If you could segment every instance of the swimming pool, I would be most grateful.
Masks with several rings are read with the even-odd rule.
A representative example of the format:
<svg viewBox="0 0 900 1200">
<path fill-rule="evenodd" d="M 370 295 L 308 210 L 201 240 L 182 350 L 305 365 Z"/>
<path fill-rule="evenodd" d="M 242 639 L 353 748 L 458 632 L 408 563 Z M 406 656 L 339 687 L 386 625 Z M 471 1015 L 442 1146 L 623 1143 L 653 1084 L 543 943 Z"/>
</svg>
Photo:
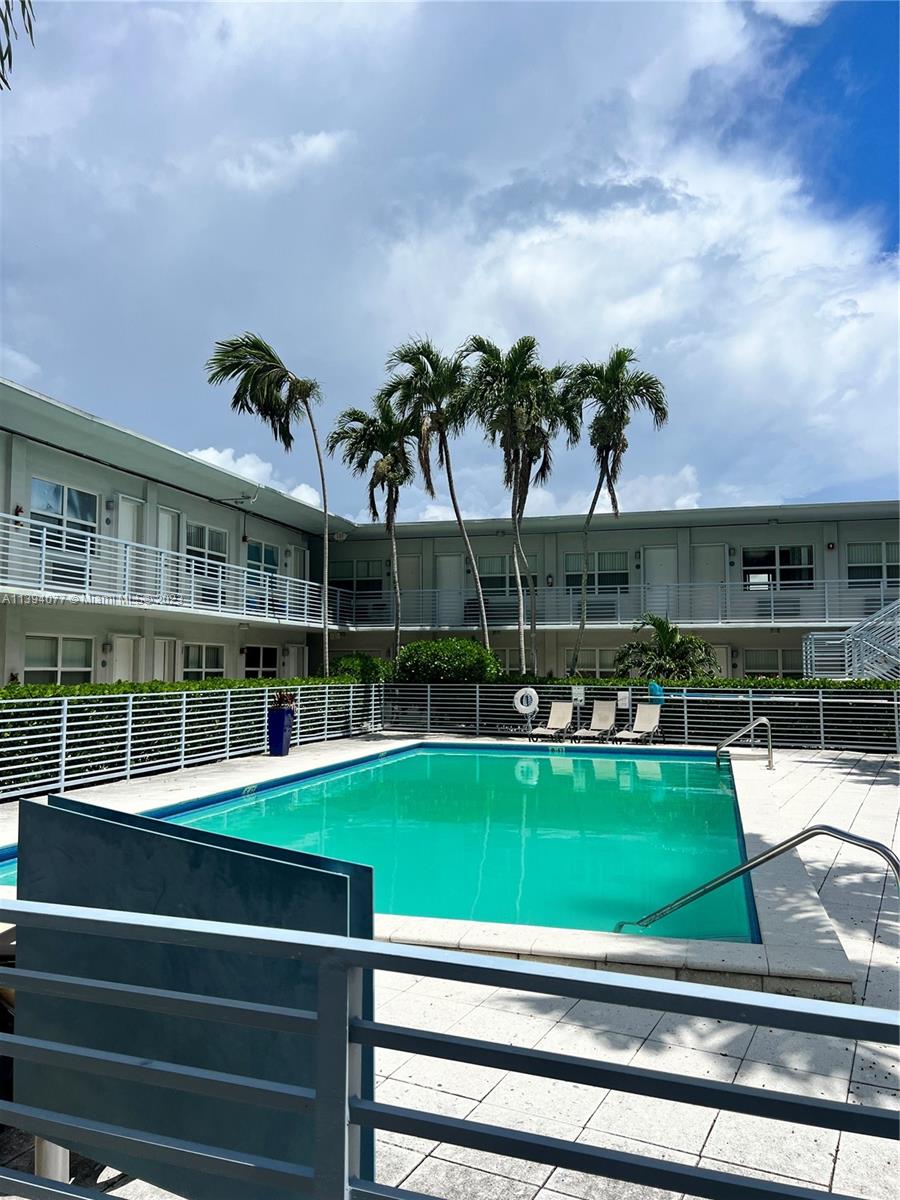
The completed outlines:
<svg viewBox="0 0 900 1200">
<path fill-rule="evenodd" d="M 375 870 L 375 907 L 381 913 L 610 931 L 620 920 L 634 920 L 746 858 L 730 768 L 705 752 L 622 752 L 619 748 L 491 747 L 429 745 L 408 748 L 304 775 L 158 812 L 165 820 L 266 843 L 372 864 Z M 656 923 L 649 932 L 657 936 L 748 942 L 758 940 L 750 888 L 741 879 Z M 0 865 L 0 883 L 13 881 L 14 863 Z"/>
</svg>

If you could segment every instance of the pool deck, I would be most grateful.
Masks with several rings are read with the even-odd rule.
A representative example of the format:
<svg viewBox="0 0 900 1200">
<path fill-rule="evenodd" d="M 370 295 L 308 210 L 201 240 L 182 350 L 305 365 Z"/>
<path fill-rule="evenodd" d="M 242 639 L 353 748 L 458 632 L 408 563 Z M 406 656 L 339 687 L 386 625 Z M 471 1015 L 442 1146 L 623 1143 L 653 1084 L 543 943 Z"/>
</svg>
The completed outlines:
<svg viewBox="0 0 900 1200">
<path fill-rule="evenodd" d="M 381 1050 L 376 1062 L 380 1100 L 608 1147 L 871 1200 L 895 1200 L 900 1163 L 896 1143 L 835 1132 Z M 897 1048 L 565 999 L 385 973 L 377 981 L 378 1017 L 425 1028 L 726 1081 L 900 1109 Z M 860 849 L 821 838 L 800 848 L 792 879 L 775 884 L 776 900 L 809 948 L 810 893 L 816 897 L 815 928 L 823 911 L 849 967 L 857 1001 L 881 1007 L 898 1007 L 898 900 L 883 863 Z M 740 750 L 732 756 L 743 812 L 746 798 L 768 822 L 758 835 L 769 844 L 813 822 L 829 823 L 896 846 L 900 801 L 895 766 L 883 756 L 838 751 L 777 750 L 774 772 L 766 772 L 763 754 Z M 382 1183 L 453 1200 L 673 1200 L 673 1194 L 386 1133 L 379 1142 L 378 1175 Z M 249 758 L 77 791 L 84 800 L 140 811 L 385 749 L 425 740 L 373 737 L 304 747 L 286 760 Z M 124 1200 L 166 1200 L 166 1194 L 139 1181 L 124 1179 L 108 1169 L 100 1177 L 101 1187 Z M 1 1160 L 27 1170 L 29 1140 L 6 1129 L 0 1139 Z M 0 808 L 0 845 L 15 840 L 16 805 Z M 77 1161 L 78 1181 L 88 1185 L 99 1177 L 89 1163 Z M 799 941 L 783 943 L 785 958 L 796 957 Z M 637 963 L 616 968 L 642 974 L 647 965 Z M 800 883 L 802 896 L 780 889 Z M 773 872 L 774 863 L 755 873 Z"/>
</svg>

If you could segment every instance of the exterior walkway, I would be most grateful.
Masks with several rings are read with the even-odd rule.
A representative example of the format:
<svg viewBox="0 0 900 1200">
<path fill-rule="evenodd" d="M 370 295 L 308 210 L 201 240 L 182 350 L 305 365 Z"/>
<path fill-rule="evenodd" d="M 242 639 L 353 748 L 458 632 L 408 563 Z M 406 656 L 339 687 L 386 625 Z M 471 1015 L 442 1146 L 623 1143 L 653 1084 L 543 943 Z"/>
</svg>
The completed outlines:
<svg viewBox="0 0 900 1200">
<path fill-rule="evenodd" d="M 874 1200 L 895 1200 L 900 1169 L 897 1146 L 880 1140 L 501 1072 L 491 1069 L 380 1050 L 377 1063 L 379 1099 L 398 1104 L 717 1169 Z M 589 1002 L 575 1002 L 466 984 L 383 973 L 377 981 L 378 1017 L 414 1026 L 743 1084 L 884 1107 L 900 1108 L 897 1049 Z M 386 1133 L 379 1144 L 378 1177 L 383 1183 L 454 1200 L 671 1200 L 673 1194 Z M 777 802 L 780 826 L 771 830 L 772 842 L 812 822 L 827 822 L 897 846 L 898 793 L 896 769 L 885 757 L 847 752 L 778 750 L 774 775 L 759 771 Z M 885 1008 L 898 1005 L 898 899 L 882 863 L 860 850 L 823 839 L 801 847 L 803 859 L 854 968 L 863 1002 Z M 286 773 L 283 761 L 245 759 L 137 781 L 81 790 L 81 797 L 144 808 Z M 355 739 L 352 747 L 346 742 L 302 748 L 289 767 L 328 762 L 352 750 L 370 751 L 374 740 Z M 106 1170 L 99 1176 L 104 1189 L 126 1200 L 165 1200 L 162 1192 Z M 3 1159 L 25 1170 L 30 1153 L 27 1139 L 6 1130 L 0 1145 Z M 79 1183 L 95 1182 L 98 1170 L 82 1160 L 76 1164 Z M 402 739 L 376 739 L 384 747 Z M 3 814 L 11 831 L 14 813 Z"/>
</svg>

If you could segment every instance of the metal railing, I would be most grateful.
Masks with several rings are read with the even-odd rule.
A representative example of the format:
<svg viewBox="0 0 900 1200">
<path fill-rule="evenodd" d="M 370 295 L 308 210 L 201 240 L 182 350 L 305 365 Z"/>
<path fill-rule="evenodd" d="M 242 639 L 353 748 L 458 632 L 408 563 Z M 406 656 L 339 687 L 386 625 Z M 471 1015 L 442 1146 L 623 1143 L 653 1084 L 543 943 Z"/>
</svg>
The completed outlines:
<svg viewBox="0 0 900 1200">
<path fill-rule="evenodd" d="M 736 732 L 730 735 L 716 745 L 716 764 L 720 765 L 720 757 L 723 750 L 754 731 L 758 726 L 764 726 L 767 732 L 768 770 L 774 770 L 772 731 L 770 719 L 762 716 L 755 718 Z"/>
<path fill-rule="evenodd" d="M 807 828 L 755 856 L 744 863 L 717 876 L 657 910 L 635 921 L 620 921 L 614 927 L 614 932 L 619 933 L 628 927 L 646 928 L 668 915 L 707 895 L 728 883 L 745 875 L 816 836 L 828 836 L 849 844 L 872 851 L 883 859 L 893 872 L 898 889 L 900 889 L 900 857 L 884 844 L 862 836 L 827 825 L 815 825 Z"/>
<path fill-rule="evenodd" d="M 0 799 L 46 792 L 81 784 L 119 779 L 217 760 L 266 752 L 269 687 L 0 700 Z M 296 703 L 293 741 L 295 745 L 376 731 L 381 728 L 382 704 L 380 684 L 332 684 L 295 687 Z"/>
<path fill-rule="evenodd" d="M 136 543 L 10 514 L 0 514 L 0 585 L 30 593 L 67 595 L 89 603 L 200 612 L 315 628 L 322 624 L 323 589 L 321 584 Z M 790 585 L 727 583 L 641 584 L 592 591 L 587 597 L 587 624 L 591 627 L 629 627 L 646 611 L 696 626 L 847 625 L 874 614 L 897 596 L 897 585 L 886 581 L 856 582 L 833 580 Z M 406 629 L 476 629 L 479 624 L 477 599 L 469 589 L 404 589 L 400 604 L 401 626 Z M 328 588 L 329 625 L 350 629 L 390 629 L 394 625 L 395 599 L 392 591 L 355 594 L 334 586 Z M 574 628 L 580 623 L 580 589 L 561 587 L 535 589 L 535 625 L 540 628 Z M 493 629 L 517 626 L 516 594 L 489 589 L 484 593 L 488 620 Z M 531 621 L 531 597 L 526 590 L 526 623 Z"/>
<path fill-rule="evenodd" d="M 200 1093 L 213 1087 L 239 1101 L 312 1113 L 316 1134 L 310 1163 L 297 1164 L 230 1148 L 169 1138 L 152 1129 L 126 1128 L 59 1110 L 0 1102 L 0 1120 L 37 1137 L 87 1146 L 99 1162 L 116 1161 L 118 1153 L 136 1153 L 149 1161 L 203 1171 L 214 1180 L 246 1180 L 249 1197 L 266 1184 L 324 1200 L 423 1200 L 417 1192 L 383 1187 L 359 1178 L 359 1129 L 388 1131 L 713 1200 L 762 1200 L 773 1195 L 773 1185 L 744 1173 L 664 1161 L 649 1154 L 628 1153 L 363 1098 L 359 1047 L 387 1049 L 807 1126 L 884 1138 L 897 1137 L 897 1115 L 889 1110 L 612 1063 L 598 1056 L 578 1057 L 361 1018 L 362 972 L 381 970 L 669 1012 L 836 1038 L 898 1044 L 900 1037 L 896 1012 L 591 970 L 583 970 L 318 934 L 27 902 L 0 903 L 0 919 L 20 926 L 189 946 L 257 955 L 263 972 L 268 959 L 291 957 L 312 966 L 318 977 L 317 1010 L 275 1009 L 256 1003 L 6 967 L 0 968 L 0 983 L 15 990 L 112 1004 L 117 1007 L 289 1029 L 316 1040 L 313 1082 L 197 1072 L 187 1063 L 145 1060 L 139 1044 L 127 1055 L 96 1047 L 3 1035 L 4 1054 L 98 1076 L 154 1083 L 173 1090 Z M 18 1196 L 92 1200 L 100 1194 L 0 1166 L 0 1177 Z M 787 1200 L 814 1200 L 820 1192 L 784 1182 L 775 1190 Z"/>
<path fill-rule="evenodd" d="M 791 585 L 727 583 L 640 584 L 606 589 L 589 594 L 587 604 L 588 627 L 629 626 L 648 610 L 683 624 L 700 626 L 737 625 L 741 626 L 849 624 L 876 612 L 897 595 L 897 588 L 884 581 L 867 583 L 830 580 Z M 401 627 L 408 629 L 475 629 L 479 626 L 478 603 L 471 590 L 404 589 L 400 597 Z M 574 628 L 580 623 L 580 590 L 561 587 L 535 588 L 535 624 L 540 628 Z M 391 591 L 355 596 L 351 622 L 356 629 L 391 628 L 394 622 L 395 600 Z M 485 590 L 485 604 L 488 624 L 495 629 L 517 626 L 517 598 L 514 593 Z M 531 595 L 525 590 L 525 622 L 531 623 Z"/>
<path fill-rule="evenodd" d="M 839 635 L 827 633 L 810 634 L 803 640 L 804 674 L 813 677 L 900 679 L 900 600 L 896 600 Z"/>
<path fill-rule="evenodd" d="M 855 750 L 886 753 L 900 752 L 900 690 L 885 690 L 797 688 L 763 689 L 741 687 L 737 681 L 735 687 L 711 689 L 666 687 L 657 742 L 715 746 L 736 728 L 764 716 L 772 721 L 773 746 Z M 428 734 L 498 735 L 525 734 L 525 722 L 512 707 L 517 684 L 429 685 L 385 684 L 384 689 L 383 729 Z M 650 699 L 645 686 L 615 687 L 600 682 L 584 685 L 584 703 L 575 709 L 574 723 L 577 729 L 590 723 L 593 700 L 617 701 L 617 729 L 631 725 L 637 703 Z M 574 700 L 571 684 L 538 684 L 539 709 L 534 719 L 539 724 L 549 716 L 551 702 Z"/>
<path fill-rule="evenodd" d="M 323 588 L 318 583 L 247 568 L 82 531 L 73 530 L 19 516 L 0 514 L 0 584 L 21 590 L 41 594 L 65 594 L 88 604 L 113 602 L 130 607 L 172 609 L 315 627 L 322 626 Z M 335 627 L 352 621 L 352 597 L 336 588 L 329 588 L 329 623 Z"/>
</svg>

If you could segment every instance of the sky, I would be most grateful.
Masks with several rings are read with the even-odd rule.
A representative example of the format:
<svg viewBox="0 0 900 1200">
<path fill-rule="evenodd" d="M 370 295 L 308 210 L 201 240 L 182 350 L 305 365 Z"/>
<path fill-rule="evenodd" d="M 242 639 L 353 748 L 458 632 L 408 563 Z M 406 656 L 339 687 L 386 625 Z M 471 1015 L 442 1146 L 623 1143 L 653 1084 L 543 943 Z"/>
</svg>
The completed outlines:
<svg viewBox="0 0 900 1200">
<path fill-rule="evenodd" d="M 292 369 L 321 382 L 323 434 L 343 407 L 365 406 L 383 380 L 385 358 L 397 343 L 422 333 L 449 352 L 476 331 L 505 346 L 524 333 L 536 336 L 546 362 L 604 359 L 613 345 L 629 345 L 666 386 L 671 419 L 660 433 L 636 416 L 619 492 L 623 510 L 895 497 L 897 486 L 898 6 L 893 3 L 762 0 L 742 2 L 248 4 L 36 1 L 35 47 L 18 40 L 10 92 L 0 95 L 0 375 L 314 502 L 319 484 L 307 435 L 285 456 L 258 422 L 229 412 L 229 392 L 206 384 L 204 365 L 215 341 L 249 328 L 269 339 Z M 453 448 L 463 511 L 474 518 L 507 512 L 497 452 L 473 429 Z M 559 446 L 549 486 L 532 491 L 530 514 L 583 512 L 594 485 L 589 448 Z M 364 486 L 334 461 L 328 466 L 331 508 L 364 521 Z M 417 484 L 403 495 L 402 519 L 450 516 L 445 494 L 430 500 Z"/>
</svg>

